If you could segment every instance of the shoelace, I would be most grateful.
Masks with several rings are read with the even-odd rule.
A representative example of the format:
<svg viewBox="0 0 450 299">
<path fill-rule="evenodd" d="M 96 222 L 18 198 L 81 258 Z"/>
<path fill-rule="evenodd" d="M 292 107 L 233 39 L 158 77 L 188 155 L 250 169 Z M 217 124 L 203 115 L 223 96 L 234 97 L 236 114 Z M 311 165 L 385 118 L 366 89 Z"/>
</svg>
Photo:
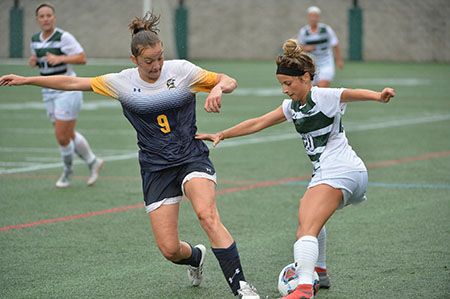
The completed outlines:
<svg viewBox="0 0 450 299">
<path fill-rule="evenodd" d="M 251 295 L 255 294 L 257 290 L 256 289 L 256 288 L 251 285 L 247 284 L 244 288 L 239 290 L 239 293 L 243 295 Z"/>
</svg>

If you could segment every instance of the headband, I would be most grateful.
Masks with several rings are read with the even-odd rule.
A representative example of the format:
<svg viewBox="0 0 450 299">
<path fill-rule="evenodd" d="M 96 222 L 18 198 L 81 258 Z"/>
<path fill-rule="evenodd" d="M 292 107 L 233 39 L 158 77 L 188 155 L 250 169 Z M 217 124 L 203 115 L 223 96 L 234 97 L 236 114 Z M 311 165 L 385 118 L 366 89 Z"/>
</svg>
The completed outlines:
<svg viewBox="0 0 450 299">
<path fill-rule="evenodd" d="M 291 76 L 301 76 L 305 74 L 306 72 L 302 70 L 298 69 L 285 67 L 281 66 L 278 66 L 277 69 L 276 74 L 279 74 Z"/>
</svg>

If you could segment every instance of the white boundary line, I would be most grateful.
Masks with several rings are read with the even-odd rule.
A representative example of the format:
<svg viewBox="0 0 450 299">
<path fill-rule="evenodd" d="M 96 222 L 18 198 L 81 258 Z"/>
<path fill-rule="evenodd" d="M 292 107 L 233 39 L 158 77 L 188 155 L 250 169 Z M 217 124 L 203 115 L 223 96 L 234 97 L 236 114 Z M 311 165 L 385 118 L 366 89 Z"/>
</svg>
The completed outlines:
<svg viewBox="0 0 450 299">
<path fill-rule="evenodd" d="M 410 119 L 404 119 L 389 121 L 385 121 L 381 120 L 377 123 L 357 125 L 346 128 L 346 132 L 356 132 L 387 128 L 426 123 L 441 121 L 450 120 L 450 114 L 444 114 L 442 115 L 427 116 Z M 256 137 L 243 137 L 239 139 L 231 141 L 227 141 L 219 144 L 218 149 L 246 145 L 262 143 L 279 141 L 299 138 L 297 133 L 290 133 L 288 134 L 284 134 L 272 136 Z M 28 172 L 38 170 L 63 167 L 63 163 L 52 163 L 50 164 L 42 164 L 34 166 L 2 170 L 0 168 L 0 174 L 8 174 Z M 101 158 L 106 162 L 111 161 L 118 161 L 137 158 L 137 152 L 127 154 L 106 156 Z M 74 164 L 80 164 L 84 162 L 76 160 Z"/>
</svg>

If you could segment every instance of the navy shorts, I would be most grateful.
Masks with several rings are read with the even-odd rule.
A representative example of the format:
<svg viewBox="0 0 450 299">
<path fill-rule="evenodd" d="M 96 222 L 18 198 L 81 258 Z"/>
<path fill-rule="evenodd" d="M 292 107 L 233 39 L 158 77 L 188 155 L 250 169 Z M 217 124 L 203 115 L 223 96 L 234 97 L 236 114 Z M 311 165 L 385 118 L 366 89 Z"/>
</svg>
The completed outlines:
<svg viewBox="0 0 450 299">
<path fill-rule="evenodd" d="M 216 183 L 216 175 L 214 167 L 208 156 L 206 158 L 200 161 L 192 162 L 158 171 L 152 172 L 146 171 L 141 169 L 141 173 L 144 198 L 147 214 L 163 205 L 175 204 L 180 202 L 184 193 L 183 184 L 193 178 L 206 178 Z"/>
</svg>

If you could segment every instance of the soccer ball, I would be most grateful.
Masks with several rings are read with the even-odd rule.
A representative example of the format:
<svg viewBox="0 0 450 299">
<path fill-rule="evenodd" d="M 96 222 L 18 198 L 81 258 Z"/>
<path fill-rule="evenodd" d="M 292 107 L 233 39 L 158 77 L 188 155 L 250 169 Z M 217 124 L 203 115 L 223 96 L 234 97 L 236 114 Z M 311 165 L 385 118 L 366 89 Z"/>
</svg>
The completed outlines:
<svg viewBox="0 0 450 299">
<path fill-rule="evenodd" d="M 296 288 L 299 282 L 299 278 L 296 272 L 296 263 L 291 263 L 283 268 L 279 275 L 278 284 L 278 289 L 281 295 L 285 296 L 293 292 Z M 319 277 L 316 271 L 314 271 L 314 277 L 313 284 L 314 296 L 318 290 L 319 282 Z"/>
</svg>

